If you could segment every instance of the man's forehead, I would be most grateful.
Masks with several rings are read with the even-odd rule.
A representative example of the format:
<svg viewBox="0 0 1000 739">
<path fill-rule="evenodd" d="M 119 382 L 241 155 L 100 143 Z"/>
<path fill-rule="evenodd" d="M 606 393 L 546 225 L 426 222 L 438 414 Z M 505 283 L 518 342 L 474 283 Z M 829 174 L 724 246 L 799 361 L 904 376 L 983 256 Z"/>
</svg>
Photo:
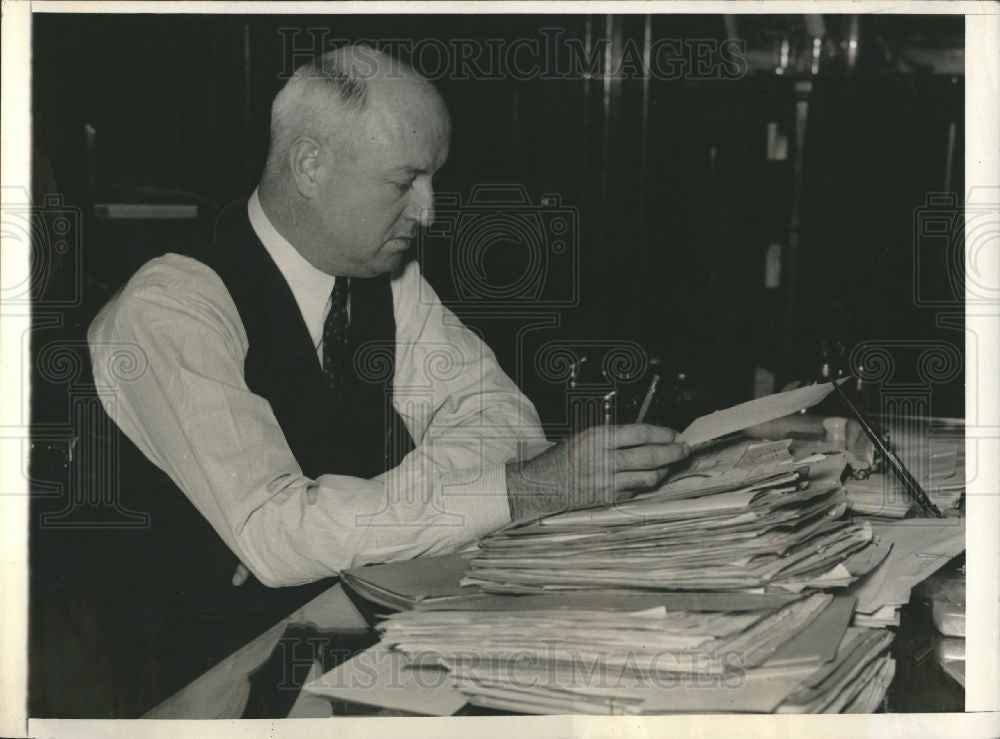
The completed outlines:
<svg viewBox="0 0 1000 739">
<path fill-rule="evenodd" d="M 443 162 L 438 161 L 446 154 L 450 135 L 450 123 L 446 109 L 434 90 L 427 85 L 422 91 L 420 88 L 402 91 L 394 95 L 375 94 L 370 96 L 368 108 L 360 121 L 362 128 L 361 135 L 371 150 L 378 153 L 385 166 L 392 168 L 403 168 L 427 170 L 440 166 Z"/>
<path fill-rule="evenodd" d="M 373 81 L 368 90 L 368 109 L 370 113 L 381 116 L 387 121 L 403 124 L 437 127 L 448 125 L 448 115 L 446 107 L 436 89 L 427 81 L 403 78 L 405 79 L 378 79 Z"/>
</svg>

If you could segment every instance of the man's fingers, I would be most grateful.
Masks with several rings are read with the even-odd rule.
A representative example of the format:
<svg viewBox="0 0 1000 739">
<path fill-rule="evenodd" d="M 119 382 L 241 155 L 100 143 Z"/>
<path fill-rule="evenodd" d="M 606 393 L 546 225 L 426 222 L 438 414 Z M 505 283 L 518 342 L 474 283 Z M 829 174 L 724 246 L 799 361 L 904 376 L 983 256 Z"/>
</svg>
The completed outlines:
<svg viewBox="0 0 1000 739">
<path fill-rule="evenodd" d="M 644 486 L 637 486 L 633 487 L 628 487 L 614 490 L 612 495 L 613 499 L 613 502 L 617 503 L 624 502 L 633 498 L 640 490 L 644 489 Z"/>
<path fill-rule="evenodd" d="M 629 424 L 615 427 L 611 440 L 615 448 L 623 448 L 643 445 L 662 444 L 670 444 L 674 442 L 677 434 L 673 429 L 666 427 L 649 424 Z"/>
<path fill-rule="evenodd" d="M 651 470 L 627 472 L 620 473 L 615 475 L 615 481 L 616 499 L 621 499 L 620 492 L 635 491 L 656 487 L 666 476 L 667 470 L 663 469 L 661 470 Z"/>
<path fill-rule="evenodd" d="M 686 444 L 654 444 L 615 450 L 615 471 L 624 472 L 657 469 L 685 458 L 689 454 L 689 449 Z"/>
</svg>

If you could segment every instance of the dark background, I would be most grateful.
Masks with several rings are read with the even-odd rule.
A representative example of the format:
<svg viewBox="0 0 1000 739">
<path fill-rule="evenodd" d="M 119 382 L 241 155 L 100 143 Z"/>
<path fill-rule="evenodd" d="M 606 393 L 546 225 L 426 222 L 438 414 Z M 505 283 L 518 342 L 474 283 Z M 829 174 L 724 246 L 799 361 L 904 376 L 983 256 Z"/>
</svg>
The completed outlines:
<svg viewBox="0 0 1000 739">
<path fill-rule="evenodd" d="M 608 74 L 607 68 L 557 79 L 435 79 L 453 114 L 450 163 L 437 177 L 438 193 L 458 193 L 462 204 L 438 209 L 466 213 L 474 186 L 521 184 L 530 203 L 507 207 L 547 229 L 554 212 L 575 213 L 579 239 L 544 263 L 540 293 L 522 292 L 501 305 L 463 295 L 455 280 L 458 238 L 427 239 L 419 255 L 429 280 L 453 308 L 484 335 L 506 369 L 524 386 L 555 434 L 564 422 L 563 377 L 538 372 L 536 364 L 552 342 L 593 343 L 591 367 L 614 343 L 636 341 L 671 379 L 683 372 L 701 407 L 725 405 L 752 397 L 757 366 L 774 373 L 776 385 L 816 378 L 825 359 L 847 368 L 838 355 L 866 340 L 944 341 L 963 351 L 961 275 L 945 263 L 941 250 L 920 250 L 927 282 L 920 290 L 941 303 L 932 309 L 915 305 L 915 218 L 930 194 L 953 191 L 960 207 L 963 181 L 963 19 L 959 16 L 822 17 L 824 38 L 818 69 L 810 70 L 811 43 L 805 16 L 158 16 L 35 15 L 33 46 L 36 192 L 59 192 L 65 204 L 80 208 L 79 264 L 54 259 L 36 305 L 44 313 L 61 291 L 78 291 L 79 302 L 36 330 L 34 352 L 52 340 L 79 339 L 100 305 L 146 260 L 181 243 L 206 237 L 219 206 L 252 192 L 266 156 L 270 103 L 288 71 L 308 55 L 344 40 L 541 39 L 541 29 L 560 29 L 605 63 L 663 37 L 683 41 L 688 65 L 672 77 Z M 531 247 L 512 238 L 484 249 L 482 283 L 502 291 L 530 272 Z M 197 219 L 120 220 L 97 217 L 95 203 L 195 203 Z M 746 41 L 746 56 L 735 68 L 708 54 L 718 73 L 697 73 L 690 45 L 734 36 Z M 35 419 L 65 414 L 64 388 L 36 375 Z M 964 394 L 961 376 L 932 390 L 934 413 L 962 416 Z M 764 253 L 771 242 L 781 246 L 782 277 L 778 288 L 764 288 Z M 768 123 L 787 139 L 787 159 L 768 159 Z M 682 428 L 694 408 L 661 409 L 657 420 Z M 904 380 L 918 360 L 907 353 L 896 362 Z M 538 300 L 567 298 L 571 301 L 546 309 Z M 542 196 L 555 194 L 560 205 L 541 206 Z M 782 43 L 790 50 L 780 74 Z"/>
</svg>

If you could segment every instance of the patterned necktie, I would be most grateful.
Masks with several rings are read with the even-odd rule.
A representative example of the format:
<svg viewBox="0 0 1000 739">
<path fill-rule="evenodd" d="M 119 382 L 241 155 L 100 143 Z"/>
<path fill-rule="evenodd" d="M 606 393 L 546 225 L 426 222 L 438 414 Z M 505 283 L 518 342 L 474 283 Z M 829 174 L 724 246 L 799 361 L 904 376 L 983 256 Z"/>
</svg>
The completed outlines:
<svg viewBox="0 0 1000 739">
<path fill-rule="evenodd" d="M 323 371 L 339 405 L 343 403 L 348 375 L 347 356 L 348 314 L 347 308 L 350 291 L 350 279 L 342 277 L 337 277 L 332 291 L 330 311 L 324 323 L 322 357 Z"/>
</svg>

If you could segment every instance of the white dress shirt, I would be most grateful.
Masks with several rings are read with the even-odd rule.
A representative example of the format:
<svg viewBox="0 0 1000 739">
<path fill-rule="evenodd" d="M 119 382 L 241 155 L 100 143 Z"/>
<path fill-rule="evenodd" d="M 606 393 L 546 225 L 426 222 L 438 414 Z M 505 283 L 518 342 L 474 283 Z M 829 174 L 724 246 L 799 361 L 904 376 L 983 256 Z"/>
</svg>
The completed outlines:
<svg viewBox="0 0 1000 739">
<path fill-rule="evenodd" d="M 248 389 L 242 373 L 249 342 L 233 300 L 216 272 L 194 259 L 170 253 L 148 262 L 102 310 L 89 328 L 88 338 L 98 392 L 109 414 L 138 448 L 173 480 L 256 577 L 267 586 L 290 586 L 320 579 L 358 565 L 453 551 L 509 522 L 504 463 L 516 458 L 529 458 L 548 446 L 534 407 L 498 365 L 492 351 L 441 303 L 412 260 L 390 279 L 397 333 L 393 403 L 417 446 L 399 466 L 370 480 L 328 473 L 314 480 L 305 477 L 291 452 L 268 402 Z M 289 284 L 318 351 L 334 278 L 317 271 L 277 232 L 262 211 L 255 193 L 247 209 L 254 229 Z M 119 369 L 123 347 L 141 352 L 140 372 L 125 375 Z"/>
<path fill-rule="evenodd" d="M 325 321 L 331 306 L 331 294 L 337 278 L 315 268 L 278 232 L 264 213 L 256 189 L 248 202 L 248 215 L 252 227 L 289 285 L 306 325 L 321 365 L 322 361 L 322 338 Z"/>
</svg>

